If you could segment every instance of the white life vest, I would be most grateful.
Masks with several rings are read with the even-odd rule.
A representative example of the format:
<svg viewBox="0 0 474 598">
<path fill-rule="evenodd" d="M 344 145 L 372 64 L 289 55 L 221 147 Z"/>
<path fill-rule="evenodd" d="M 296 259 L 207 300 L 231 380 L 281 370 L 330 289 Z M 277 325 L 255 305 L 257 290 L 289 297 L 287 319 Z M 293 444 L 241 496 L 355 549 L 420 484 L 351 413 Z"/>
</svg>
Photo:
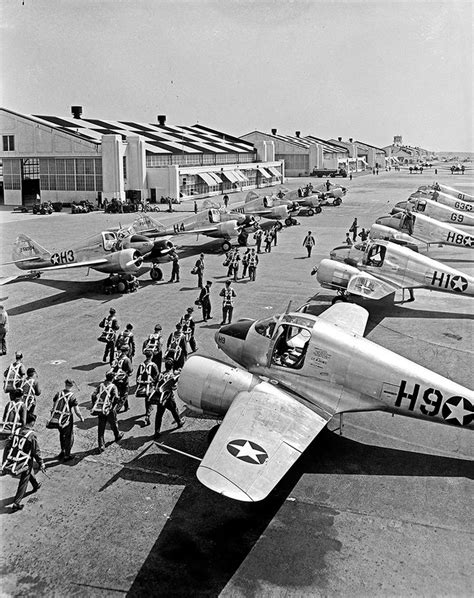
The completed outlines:
<svg viewBox="0 0 474 598">
<path fill-rule="evenodd" d="M 10 364 L 7 374 L 4 381 L 4 391 L 8 393 L 14 390 L 15 388 L 20 387 L 24 377 L 20 372 L 23 364 L 20 362 Z"/>
<path fill-rule="evenodd" d="M 106 316 L 104 323 L 104 329 L 99 339 L 104 342 L 114 341 L 116 336 L 116 332 L 114 328 L 114 324 L 116 320 L 114 316 Z"/>
<path fill-rule="evenodd" d="M 33 378 L 28 378 L 23 381 L 21 388 L 23 392 L 23 400 L 26 406 L 27 411 L 30 411 L 34 409 L 36 405 L 36 397 L 35 386 L 36 380 Z"/>
<path fill-rule="evenodd" d="M 114 360 L 112 370 L 115 376 L 115 380 L 121 382 L 126 380 L 128 376 L 127 375 L 123 368 L 124 361 L 126 358 L 126 356 Z"/>
<path fill-rule="evenodd" d="M 248 261 L 249 267 L 255 267 L 257 263 L 257 258 L 256 254 L 250 254 Z"/>
<path fill-rule="evenodd" d="M 154 354 L 161 350 L 161 342 L 162 338 L 160 333 L 153 333 L 148 336 L 145 343 L 144 351 L 150 351 Z"/>
<path fill-rule="evenodd" d="M 13 475 L 19 475 L 28 470 L 31 457 L 31 445 L 28 441 L 33 431 L 29 430 L 25 433 L 19 429 L 13 434 L 12 445 L 3 464 L 3 469 L 9 472 Z"/>
<path fill-rule="evenodd" d="M 184 336 L 182 332 L 177 333 L 179 334 L 173 333 L 171 341 L 166 353 L 167 356 L 171 356 L 174 361 L 178 360 L 180 356 L 182 351 L 181 342 Z"/>
<path fill-rule="evenodd" d="M 230 290 L 224 289 L 224 294 L 223 305 L 226 306 L 232 306 L 233 304 L 233 291 L 231 288 Z"/>
<path fill-rule="evenodd" d="M 186 341 L 189 342 L 190 339 L 192 335 L 192 330 L 191 323 L 194 321 L 190 319 L 189 320 L 185 319 L 183 315 L 180 321 L 180 322 L 182 326 L 182 331 L 185 336 Z"/>
<path fill-rule="evenodd" d="M 1 433 L 9 435 L 13 433 L 22 426 L 23 422 L 21 420 L 21 410 L 24 405 L 23 401 L 9 401 L 6 407 L 6 411 L 4 420 L 1 424 Z"/>
<path fill-rule="evenodd" d="M 108 415 L 113 407 L 112 391 L 117 388 L 112 384 L 102 382 L 99 387 L 97 393 L 97 398 L 95 403 L 91 410 L 91 414 L 96 415 L 101 414 Z"/>
<path fill-rule="evenodd" d="M 155 380 L 153 373 L 157 371 L 156 366 L 153 362 L 139 364 L 137 375 L 137 383 L 136 396 L 141 397 L 147 397 L 151 394 Z"/>
<path fill-rule="evenodd" d="M 63 391 L 60 392 L 58 397 L 53 406 L 50 419 L 46 427 L 49 428 L 64 428 L 71 422 L 71 410 L 69 405 L 69 401 L 74 393 Z"/>
<path fill-rule="evenodd" d="M 172 398 L 174 389 L 176 385 L 177 377 L 171 370 L 161 374 L 157 385 L 154 392 L 150 398 L 150 403 L 155 404 L 164 404 L 168 399 Z"/>
<path fill-rule="evenodd" d="M 124 346 L 130 350 L 132 333 L 126 330 L 125 329 L 118 337 L 116 343 L 116 348 L 119 350 Z"/>
</svg>

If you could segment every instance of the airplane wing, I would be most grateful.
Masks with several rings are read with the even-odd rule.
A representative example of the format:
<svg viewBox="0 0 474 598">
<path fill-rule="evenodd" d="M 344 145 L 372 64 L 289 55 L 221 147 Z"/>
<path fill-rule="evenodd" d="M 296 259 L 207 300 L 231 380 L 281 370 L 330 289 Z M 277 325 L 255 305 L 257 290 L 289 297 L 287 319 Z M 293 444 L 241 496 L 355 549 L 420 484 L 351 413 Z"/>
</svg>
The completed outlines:
<svg viewBox="0 0 474 598">
<path fill-rule="evenodd" d="M 84 267 L 92 267 L 108 263 L 108 261 L 105 257 L 92 260 L 87 260 L 80 262 L 58 265 L 48 266 L 37 270 L 46 271 L 59 270 L 75 268 Z"/>
<path fill-rule="evenodd" d="M 197 478 L 206 486 L 223 495 L 236 500 L 251 502 L 263 500 L 267 496 L 333 416 L 324 414 L 320 415 L 308 408 L 288 393 L 276 389 L 274 394 L 258 391 L 239 393 L 234 400 L 207 451 L 197 471 Z"/>
<path fill-rule="evenodd" d="M 349 281 L 346 292 L 376 300 L 386 297 L 402 287 L 391 282 L 387 282 L 373 276 L 369 273 L 361 273 L 353 276 Z"/>
<path fill-rule="evenodd" d="M 318 316 L 319 318 L 339 327 L 343 329 L 347 332 L 355 335 L 364 336 L 365 330 L 369 315 L 369 312 L 364 308 L 353 303 L 341 302 L 337 302 Z"/>
</svg>

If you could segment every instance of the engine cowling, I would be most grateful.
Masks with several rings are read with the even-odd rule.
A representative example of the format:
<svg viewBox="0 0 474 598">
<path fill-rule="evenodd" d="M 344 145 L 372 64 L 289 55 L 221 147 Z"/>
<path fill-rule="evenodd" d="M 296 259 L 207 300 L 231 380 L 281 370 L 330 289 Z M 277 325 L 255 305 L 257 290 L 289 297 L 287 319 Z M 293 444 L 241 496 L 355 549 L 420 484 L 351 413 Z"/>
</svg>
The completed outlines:
<svg viewBox="0 0 474 598">
<path fill-rule="evenodd" d="M 285 204 L 280 206 L 275 206 L 271 208 L 271 210 L 270 217 L 274 219 L 284 219 L 288 216 L 289 210 L 288 212 L 288 208 Z"/>
<path fill-rule="evenodd" d="M 332 289 L 346 289 L 349 281 L 353 276 L 359 274 L 359 270 L 356 268 L 347 264 L 327 259 L 323 259 L 320 264 L 317 271 L 317 279 L 322 287 Z"/>
<path fill-rule="evenodd" d="M 207 413 L 217 415 L 224 415 L 239 392 L 248 391 L 261 382 L 260 379 L 248 372 L 221 362 L 213 360 L 200 356 L 191 356 L 186 362 L 180 374 L 177 391 L 179 396 L 192 410 L 202 413 Z"/>
<path fill-rule="evenodd" d="M 239 231 L 238 224 L 236 220 L 231 220 L 219 223 L 217 226 L 217 229 L 222 237 L 233 237 L 238 235 Z"/>
<path fill-rule="evenodd" d="M 123 249 L 125 250 L 118 251 L 107 256 L 108 262 L 105 264 L 96 267 L 97 270 L 108 273 L 129 273 L 134 274 L 138 272 L 142 266 L 143 263 L 143 259 L 138 251 L 133 249 Z"/>
</svg>

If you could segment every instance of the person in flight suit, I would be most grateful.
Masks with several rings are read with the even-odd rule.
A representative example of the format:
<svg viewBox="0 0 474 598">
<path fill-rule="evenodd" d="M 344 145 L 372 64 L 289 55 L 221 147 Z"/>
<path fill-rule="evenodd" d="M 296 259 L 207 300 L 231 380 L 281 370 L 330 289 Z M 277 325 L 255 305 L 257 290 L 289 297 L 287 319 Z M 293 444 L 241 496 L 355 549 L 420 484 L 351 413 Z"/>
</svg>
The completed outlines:
<svg viewBox="0 0 474 598">
<path fill-rule="evenodd" d="M 165 360 L 171 360 L 173 363 L 174 370 L 180 370 L 183 366 L 187 356 L 186 340 L 180 323 L 176 323 L 176 330 L 172 333 L 170 335 L 167 342 L 167 350 L 165 354 Z"/>
<path fill-rule="evenodd" d="M 242 257 L 243 270 L 242 273 L 242 278 L 246 278 L 249 265 L 249 259 L 251 251 L 250 249 L 247 249 Z"/>
<path fill-rule="evenodd" d="M 240 254 L 238 248 L 235 248 L 234 252 L 231 259 L 231 267 L 233 278 L 235 282 L 238 280 L 239 263 L 241 260 Z"/>
<path fill-rule="evenodd" d="M 173 252 L 169 255 L 171 255 L 172 261 L 172 268 L 171 277 L 169 282 L 179 282 L 180 280 L 179 276 L 180 274 L 180 269 L 179 258 L 176 252 Z"/>
<path fill-rule="evenodd" d="M 195 271 L 198 277 L 198 287 L 201 288 L 203 287 L 203 275 L 205 266 L 204 265 L 204 254 L 201 253 L 199 258 L 196 262 L 194 268 Z"/>
<path fill-rule="evenodd" d="M 61 450 L 59 454 L 56 458 L 66 461 L 73 459 L 71 452 L 74 442 L 74 425 L 73 412 L 83 423 L 84 419 L 79 410 L 78 406 L 78 402 L 72 390 L 74 382 L 69 379 L 65 379 L 64 389 L 57 393 L 53 399 L 53 405 L 52 416 L 50 422 L 57 421 L 57 425 L 53 425 L 59 429 L 60 444 Z"/>
<path fill-rule="evenodd" d="M 154 332 L 147 337 L 143 343 L 142 350 L 143 353 L 148 350 L 152 352 L 152 360 L 158 368 L 158 372 L 161 372 L 162 358 L 162 333 L 161 335 L 162 327 L 160 324 L 156 324 L 154 328 Z"/>
<path fill-rule="evenodd" d="M 226 287 L 221 290 L 220 295 L 223 299 L 222 311 L 223 315 L 223 319 L 220 325 L 223 325 L 227 323 L 231 323 L 232 319 L 233 309 L 233 298 L 237 297 L 234 290 L 231 286 L 231 281 L 229 280 L 225 282 Z"/>
<path fill-rule="evenodd" d="M 212 319 L 211 310 L 210 293 L 212 282 L 207 280 L 205 287 L 201 291 L 199 298 L 201 304 L 203 316 L 203 320 L 205 323 L 208 319 Z"/>
<path fill-rule="evenodd" d="M 119 432 L 117 421 L 117 411 L 120 401 L 119 393 L 116 386 L 113 382 L 114 378 L 114 372 L 107 372 L 105 379 L 93 393 L 91 397 L 92 403 L 91 413 L 98 416 L 98 452 L 101 453 L 105 451 L 105 443 L 104 436 L 107 423 L 108 422 L 115 437 L 115 441 L 118 442 L 123 438 L 124 434 Z"/>
<path fill-rule="evenodd" d="M 266 232 L 264 240 L 265 240 L 265 252 L 266 252 L 270 253 L 271 251 L 273 236 L 270 230 Z"/>
<path fill-rule="evenodd" d="M 307 235 L 303 241 L 303 245 L 306 249 L 308 254 L 307 258 L 311 257 L 311 254 L 312 250 L 316 243 L 314 236 L 313 236 L 311 231 L 308 231 Z"/>
<path fill-rule="evenodd" d="M 116 315 L 116 311 L 114 308 L 110 308 L 108 316 L 104 317 L 102 321 L 99 323 L 99 327 L 103 328 L 104 330 L 99 339 L 105 341 L 105 346 L 103 358 L 103 362 L 109 361 L 110 365 L 114 361 L 115 355 L 115 345 L 117 333 L 119 329 L 119 324 Z"/>
<path fill-rule="evenodd" d="M 12 507 L 13 511 L 22 510 L 24 506 L 22 503 L 29 482 L 33 487 L 33 492 L 37 492 L 42 485 L 36 478 L 33 471 L 33 466 L 35 459 L 38 464 L 42 473 L 46 471 L 40 448 L 35 432 L 33 430 L 36 419 L 36 414 L 29 413 L 25 424 L 10 436 L 4 449 L 1 474 L 10 472 L 14 475 L 20 474 L 19 483 Z"/>
<path fill-rule="evenodd" d="M 182 330 L 185 336 L 186 341 L 189 345 L 191 352 L 197 352 L 197 347 L 195 339 L 195 323 L 192 317 L 193 308 L 191 307 L 187 309 L 187 313 L 181 318 L 180 323 L 182 327 Z"/>
<path fill-rule="evenodd" d="M 137 386 L 136 395 L 138 397 L 144 397 L 145 401 L 145 424 L 146 426 L 150 425 L 150 418 L 152 410 L 152 405 L 150 401 L 150 398 L 153 393 L 160 374 L 156 365 L 152 360 L 152 351 L 145 351 L 145 361 L 139 365 L 136 376 L 136 382 Z"/>
<path fill-rule="evenodd" d="M 23 390 L 20 388 L 15 388 L 9 393 L 10 399 L 7 403 L 4 410 L 0 431 L 5 434 L 11 434 L 15 432 L 15 430 L 25 425 L 27 417 L 27 409 L 23 399 Z"/>
<path fill-rule="evenodd" d="M 11 394 L 13 390 L 21 386 L 26 376 L 26 370 L 24 365 L 22 361 L 24 355 L 20 352 L 18 350 L 15 354 L 15 361 L 11 363 L 9 367 L 4 371 L 4 391 Z"/>
<path fill-rule="evenodd" d="M 154 438 L 157 439 L 160 437 L 160 433 L 163 415 L 166 409 L 170 411 L 177 425 L 177 428 L 181 428 L 184 424 L 184 418 L 180 417 L 174 397 L 174 392 L 176 388 L 178 377 L 173 370 L 173 362 L 170 360 L 165 360 L 165 370 L 160 376 L 157 387 L 160 396 L 158 401 L 155 422 L 155 431 Z"/>
<path fill-rule="evenodd" d="M 261 246 L 263 238 L 263 230 L 259 227 L 254 234 L 254 238 L 256 242 L 256 245 L 257 253 L 261 253 Z"/>
<path fill-rule="evenodd" d="M 118 391 L 120 399 L 119 412 L 121 407 L 124 413 L 129 410 L 128 396 L 129 388 L 129 379 L 133 371 L 132 363 L 128 355 L 128 345 L 122 345 L 120 352 L 120 355 L 115 361 L 112 368 L 112 372 L 114 373 L 114 382 Z"/>
<path fill-rule="evenodd" d="M 128 323 L 124 331 L 118 335 L 116 342 L 116 350 L 121 351 L 122 347 L 126 346 L 128 353 L 128 357 L 132 360 L 135 354 L 135 342 L 133 332 L 133 324 Z"/>
<path fill-rule="evenodd" d="M 250 255 L 248 259 L 249 269 L 249 273 L 250 281 L 255 281 L 256 279 L 256 273 L 257 267 L 259 260 L 258 256 L 255 250 L 255 248 L 252 248 Z"/>
<path fill-rule="evenodd" d="M 27 368 L 27 376 L 24 380 L 22 384 L 21 389 L 23 393 L 23 400 L 25 403 L 26 408 L 28 412 L 34 412 L 36 405 L 36 397 L 41 395 L 41 391 L 39 386 L 37 374 L 35 368 Z"/>
</svg>

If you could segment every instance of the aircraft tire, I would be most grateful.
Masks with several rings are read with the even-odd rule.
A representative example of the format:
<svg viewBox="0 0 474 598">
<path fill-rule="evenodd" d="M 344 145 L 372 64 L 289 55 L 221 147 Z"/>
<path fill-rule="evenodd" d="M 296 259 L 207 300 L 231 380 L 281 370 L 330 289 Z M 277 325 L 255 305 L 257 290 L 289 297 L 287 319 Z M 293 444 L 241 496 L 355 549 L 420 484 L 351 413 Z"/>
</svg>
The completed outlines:
<svg viewBox="0 0 474 598">
<path fill-rule="evenodd" d="M 221 246 L 221 247 L 224 252 L 228 252 L 231 248 L 231 243 L 228 241 L 224 241 Z"/>
<path fill-rule="evenodd" d="M 315 214 L 315 210 L 313 208 L 309 208 L 307 213 L 310 217 L 314 215 Z"/>
<path fill-rule="evenodd" d="M 288 217 L 288 218 L 285 219 L 285 225 L 287 226 L 291 226 L 292 222 L 292 219 Z"/>
<path fill-rule="evenodd" d="M 318 214 L 322 212 L 322 208 L 319 206 L 318 205 L 315 209 L 316 214 Z"/>
<path fill-rule="evenodd" d="M 126 286 L 124 282 L 120 281 L 117 285 L 117 292 L 120 293 L 124 293 L 126 289 Z"/>
<path fill-rule="evenodd" d="M 343 201 L 339 198 L 335 198 L 333 201 L 333 205 L 335 206 L 339 206 L 342 202 Z"/>
<path fill-rule="evenodd" d="M 220 426 L 220 424 L 217 424 L 210 429 L 207 436 L 207 441 L 208 445 L 210 445 L 216 434 Z"/>
<path fill-rule="evenodd" d="M 150 276 L 153 281 L 161 281 L 163 278 L 163 273 L 161 269 L 156 267 L 155 267 L 150 270 Z"/>
</svg>

